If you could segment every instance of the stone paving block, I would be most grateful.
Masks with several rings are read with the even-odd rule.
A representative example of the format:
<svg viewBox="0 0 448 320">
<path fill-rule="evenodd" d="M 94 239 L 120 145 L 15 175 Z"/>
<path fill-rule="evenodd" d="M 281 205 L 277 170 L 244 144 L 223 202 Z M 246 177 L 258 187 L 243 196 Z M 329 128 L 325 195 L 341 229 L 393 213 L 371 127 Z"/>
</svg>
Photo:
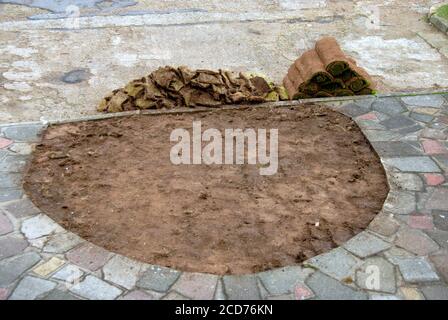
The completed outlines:
<svg viewBox="0 0 448 320">
<path fill-rule="evenodd" d="M 46 293 L 47 293 L 55 288 L 57 284 L 54 282 L 30 276 L 25 276 L 19 283 L 16 289 L 14 290 L 9 299 L 12 300 L 33 300 L 38 298 Z"/>
<path fill-rule="evenodd" d="M 416 208 L 416 204 L 415 193 L 407 191 L 403 191 L 391 190 L 388 195 L 383 207 L 386 212 L 401 215 L 411 214 L 409 213 L 415 212 Z"/>
<path fill-rule="evenodd" d="M 18 155 L 8 155 L 1 160 L 3 161 L 0 161 L 0 172 L 7 173 L 22 173 L 26 165 L 26 160 L 28 159 L 24 156 Z"/>
<path fill-rule="evenodd" d="M 429 155 L 441 154 L 445 154 L 448 153 L 448 149 L 440 142 L 435 140 L 422 140 L 421 142 L 424 152 Z"/>
<path fill-rule="evenodd" d="M 354 101 L 354 103 L 364 109 L 370 109 L 372 105 L 377 99 L 376 97 L 371 97 L 373 98 L 358 99 Z"/>
<path fill-rule="evenodd" d="M 135 290 L 128 293 L 119 299 L 120 300 L 157 300 L 161 298 L 161 294 L 155 293 L 157 294 L 152 294 L 145 291 L 139 290 Z"/>
<path fill-rule="evenodd" d="M 317 299 L 326 300 L 364 300 L 368 298 L 367 293 L 353 289 L 342 284 L 339 281 L 335 280 L 320 272 L 316 272 L 310 276 L 306 283 L 311 289 L 314 293 Z"/>
<path fill-rule="evenodd" d="M 434 116 L 426 114 L 419 113 L 413 112 L 411 112 L 410 117 L 411 118 L 417 121 L 427 123 L 431 122 L 434 118 Z"/>
<path fill-rule="evenodd" d="M 367 232 L 362 232 L 357 235 L 344 244 L 343 247 L 352 253 L 359 257 L 364 258 L 375 254 L 385 250 L 391 247 L 391 244 Z"/>
<path fill-rule="evenodd" d="M 88 275 L 84 280 L 72 286 L 69 290 L 75 294 L 90 300 L 113 300 L 119 296 L 123 292 L 119 288 L 115 287 L 100 279 L 92 275 Z"/>
<path fill-rule="evenodd" d="M 65 264 L 65 261 L 57 257 L 53 257 L 49 259 L 49 260 L 33 269 L 33 272 L 38 275 L 42 277 L 46 277 L 58 269 Z"/>
<path fill-rule="evenodd" d="M 141 288 L 161 292 L 166 292 L 174 283 L 180 276 L 180 272 L 173 269 L 163 267 L 155 266 L 150 266 L 143 274 L 137 282 L 137 286 Z"/>
<path fill-rule="evenodd" d="M 311 289 L 306 286 L 307 285 L 301 284 L 297 284 L 295 288 L 294 289 L 294 298 L 297 300 L 307 300 L 312 298 L 315 297 L 315 296 Z"/>
<path fill-rule="evenodd" d="M 226 294 L 229 300 L 257 300 L 262 299 L 258 288 L 257 279 L 255 275 L 233 275 L 231 276 L 224 276 L 223 281 Z"/>
<path fill-rule="evenodd" d="M 12 144 L 13 142 L 12 140 L 0 137 L 0 149 L 2 149 L 6 148 Z"/>
<path fill-rule="evenodd" d="M 409 229 L 405 229 L 398 232 L 395 242 L 396 245 L 404 249 L 417 255 L 423 256 L 436 251 L 440 248 L 432 239 L 422 232 L 418 230 Z"/>
<path fill-rule="evenodd" d="M 400 271 L 405 281 L 411 283 L 428 282 L 440 280 L 438 276 L 431 265 L 426 258 L 422 257 L 403 257 L 399 258 L 397 257 L 392 261 L 398 265 Z"/>
<path fill-rule="evenodd" d="M 214 300 L 226 300 L 227 298 L 225 294 L 224 287 L 224 285 L 222 279 L 219 279 L 217 283 L 217 285 L 214 296 Z"/>
<path fill-rule="evenodd" d="M 29 239 L 34 239 L 39 238 L 43 236 L 46 236 L 53 233 L 63 231 L 63 228 L 57 224 L 51 219 L 47 216 L 43 214 L 38 215 L 23 221 L 21 230 L 24 235 Z"/>
<path fill-rule="evenodd" d="M 381 98 L 376 100 L 372 105 L 372 109 L 376 111 L 390 115 L 396 115 L 406 111 L 406 109 L 400 102 L 398 98 L 391 97 L 387 97 L 385 98 Z"/>
<path fill-rule="evenodd" d="M 370 294 L 369 296 L 370 300 L 402 300 L 401 298 L 395 295 L 379 294 Z"/>
<path fill-rule="evenodd" d="M 22 218 L 38 214 L 40 211 L 28 198 L 24 198 L 16 201 L 10 202 L 3 206 L 3 207 L 6 211 L 12 215 L 17 218 Z"/>
<path fill-rule="evenodd" d="M 398 231 L 399 225 L 390 215 L 386 214 L 378 214 L 370 224 L 368 227 L 368 229 L 378 234 L 385 236 L 390 236 L 394 234 Z"/>
<path fill-rule="evenodd" d="M 417 174 L 409 173 L 391 172 L 389 176 L 390 182 L 393 186 L 399 189 L 411 191 L 421 191 L 423 188 L 423 184 L 422 180 Z"/>
<path fill-rule="evenodd" d="M 29 155 L 32 153 L 33 149 L 31 145 L 27 143 L 13 143 L 9 148 L 9 150 L 17 154 L 22 155 Z"/>
<path fill-rule="evenodd" d="M 438 113 L 440 110 L 439 108 L 425 107 L 415 107 L 417 108 L 412 108 L 412 112 L 418 113 L 421 114 L 432 115 L 432 116 Z"/>
<path fill-rule="evenodd" d="M 72 265 L 66 265 L 58 271 L 52 276 L 52 278 L 63 281 L 73 284 L 77 282 L 84 274 L 84 273 L 81 269 L 76 266 Z"/>
<path fill-rule="evenodd" d="M 19 189 L 21 186 L 21 175 L 18 173 L 12 173 L 0 172 L 0 189 Z"/>
<path fill-rule="evenodd" d="M 15 141 L 26 142 L 35 142 L 39 140 L 38 134 L 39 134 L 43 127 L 43 125 L 39 124 L 27 124 L 25 125 L 17 125 L 4 127 L 2 130 L 2 133 L 5 137 Z"/>
<path fill-rule="evenodd" d="M 119 255 L 116 255 L 111 259 L 107 262 L 103 268 L 104 279 L 108 281 L 119 285 L 127 289 L 133 288 L 138 280 L 139 274 L 143 267 L 143 264 L 140 263 Z"/>
<path fill-rule="evenodd" d="M 6 188 L 4 189 L 0 187 L 0 203 L 19 199 L 23 196 L 23 191 L 20 189 L 10 188 Z"/>
<path fill-rule="evenodd" d="M 374 148 L 381 157 L 407 156 L 422 155 L 422 151 L 405 142 L 399 141 L 379 141 L 371 143 Z"/>
<path fill-rule="evenodd" d="M 370 142 L 379 141 L 389 141 L 395 139 L 399 137 L 399 134 L 396 133 L 391 131 L 381 130 L 375 130 L 365 129 L 367 130 L 362 130 L 364 134 L 368 139 Z"/>
<path fill-rule="evenodd" d="M 421 131 L 420 136 L 422 138 L 432 139 L 439 140 L 446 140 L 448 137 L 447 133 L 444 132 L 444 131 L 431 128 L 425 128 Z"/>
<path fill-rule="evenodd" d="M 14 230 L 14 227 L 9 219 L 5 214 L 0 211 L 0 235 L 8 234 Z"/>
<path fill-rule="evenodd" d="M 430 157 L 424 156 L 414 156 L 410 157 L 395 157 L 382 159 L 385 164 L 396 168 L 401 171 L 408 172 L 419 172 L 423 173 L 440 172 L 441 170 L 437 165 Z"/>
<path fill-rule="evenodd" d="M 388 129 L 398 129 L 415 125 L 415 123 L 413 120 L 406 116 L 401 115 L 397 115 L 390 118 L 386 120 L 379 122 Z"/>
<path fill-rule="evenodd" d="M 9 285 L 19 278 L 23 273 L 32 267 L 36 264 L 41 260 L 40 256 L 34 252 L 29 252 L 21 255 L 10 258 L 6 260 L 2 260 L 0 263 L 0 287 L 4 287 Z"/>
<path fill-rule="evenodd" d="M 280 301 L 287 300 L 306 300 L 309 298 L 300 299 L 296 299 L 293 294 L 289 294 L 289 295 L 270 296 L 268 296 L 267 295 L 266 300 L 282 300 Z"/>
<path fill-rule="evenodd" d="M 356 273 L 356 282 L 359 287 L 367 290 L 384 292 L 391 293 L 395 293 L 396 289 L 396 285 L 395 270 L 394 266 L 382 257 L 373 257 L 365 260 L 364 264 L 360 268 Z"/>
<path fill-rule="evenodd" d="M 436 254 L 430 256 L 430 259 L 433 264 L 446 283 L 448 283 L 448 251 L 444 251 L 444 252 Z"/>
<path fill-rule="evenodd" d="M 303 283 L 304 281 L 313 271 L 312 269 L 292 266 L 288 267 L 280 268 L 269 271 L 259 273 L 258 276 L 269 293 L 271 295 L 279 295 L 294 292 L 295 286 L 299 283 Z"/>
<path fill-rule="evenodd" d="M 434 155 L 432 157 L 442 170 L 446 173 L 448 173 L 448 155 Z"/>
<path fill-rule="evenodd" d="M 432 216 L 422 215 L 411 215 L 408 220 L 408 224 L 411 228 L 416 229 L 426 230 L 430 230 L 434 228 Z"/>
<path fill-rule="evenodd" d="M 81 299 L 66 291 L 64 291 L 59 289 L 55 289 L 49 293 L 43 300 L 52 300 L 56 301 L 69 300 L 81 300 Z"/>
<path fill-rule="evenodd" d="M 0 301 L 6 300 L 9 294 L 9 290 L 5 288 L 0 288 Z"/>
<path fill-rule="evenodd" d="M 78 236 L 70 232 L 65 233 L 60 233 L 49 236 L 47 241 L 43 249 L 44 252 L 55 253 L 64 253 L 85 241 Z"/>
<path fill-rule="evenodd" d="M 360 260 L 343 249 L 339 247 L 328 252 L 312 258 L 307 261 L 307 265 L 308 264 L 318 269 L 324 273 L 329 275 L 339 280 L 349 277 L 353 275 L 356 268 L 360 265 L 361 261 Z"/>
<path fill-rule="evenodd" d="M 194 300 L 209 300 L 213 299 L 217 284 L 218 280 L 218 276 L 209 274 L 193 273 L 183 273 L 180 277 L 172 287 L 172 291 L 173 290 L 181 294 Z"/>
<path fill-rule="evenodd" d="M 106 250 L 90 243 L 86 243 L 82 245 L 73 249 L 66 254 L 66 258 L 72 263 L 89 270 L 95 271 L 103 267 L 108 260 L 111 254 Z"/>
<path fill-rule="evenodd" d="M 424 176 L 426 184 L 430 186 L 437 186 L 443 183 L 445 180 L 444 176 L 440 174 L 430 173 L 425 173 Z"/>
<path fill-rule="evenodd" d="M 12 236 L 6 236 L 8 237 L 4 237 L 0 238 L 0 260 L 13 256 L 17 255 L 22 252 L 28 246 L 28 242 L 20 238 L 19 238 Z"/>
<path fill-rule="evenodd" d="M 162 298 L 162 300 L 190 300 L 189 298 L 182 295 L 174 291 L 170 291 L 169 293 Z"/>
<path fill-rule="evenodd" d="M 351 117 L 357 117 L 370 111 L 368 107 L 364 107 L 354 103 L 350 103 L 343 106 L 339 109 L 340 112 Z"/>
<path fill-rule="evenodd" d="M 448 210 L 448 188 L 436 188 L 429 198 L 424 207 L 428 210 Z"/>
<path fill-rule="evenodd" d="M 438 229 L 444 231 L 448 231 L 448 211 L 438 210 L 432 210 L 432 214 L 434 226 Z"/>
<path fill-rule="evenodd" d="M 404 135 L 405 136 L 400 138 L 403 140 L 417 140 L 418 135 L 420 130 L 424 128 L 420 125 L 416 123 L 414 125 L 398 129 L 397 131 L 400 135 Z"/>
<path fill-rule="evenodd" d="M 448 300 L 448 287 L 443 285 L 439 285 L 435 285 L 427 286 L 423 286 L 421 289 L 426 299 L 431 300 Z"/>
<path fill-rule="evenodd" d="M 445 249 L 448 249 L 448 233 L 447 231 L 435 230 L 428 230 L 424 232 L 433 240 L 440 246 Z"/>
<path fill-rule="evenodd" d="M 442 96 L 440 95 L 421 95 L 417 96 L 412 96 L 402 97 L 401 99 L 405 104 L 410 106 L 427 107 L 439 108 L 444 104 L 444 100 Z"/>
<path fill-rule="evenodd" d="M 412 287 L 401 287 L 398 292 L 405 300 L 423 300 L 425 299 L 421 292 L 417 289 Z"/>
</svg>

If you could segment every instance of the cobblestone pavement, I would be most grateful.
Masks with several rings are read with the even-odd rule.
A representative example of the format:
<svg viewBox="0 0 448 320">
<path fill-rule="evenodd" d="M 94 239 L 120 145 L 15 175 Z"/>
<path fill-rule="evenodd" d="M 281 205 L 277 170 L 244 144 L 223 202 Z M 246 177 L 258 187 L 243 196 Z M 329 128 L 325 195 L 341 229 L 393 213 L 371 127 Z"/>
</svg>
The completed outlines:
<svg viewBox="0 0 448 320">
<path fill-rule="evenodd" d="M 384 299 L 391 300 L 448 299 L 448 293 L 448 158 L 448 94 L 433 95 L 364 97 L 354 100 L 342 99 L 325 103 L 355 119 L 380 156 L 387 174 L 390 191 L 382 210 L 365 230 L 340 247 L 308 260 L 299 266 L 291 266 L 260 273 L 240 276 L 219 276 L 207 274 L 182 272 L 159 266 L 144 264 L 102 249 L 65 230 L 36 208 L 24 195 L 21 185 L 21 175 L 40 131 L 46 125 L 40 122 L 0 125 L 0 299 L 274 299 Z M 287 106 L 298 102 L 275 103 Z"/>
<path fill-rule="evenodd" d="M 95 113 L 95 108 L 102 97 L 131 80 L 144 75 L 163 65 L 187 65 L 192 68 L 225 69 L 263 73 L 279 83 L 293 61 L 321 37 L 327 35 L 335 36 L 345 51 L 372 75 L 378 84 L 380 92 L 390 92 L 448 88 L 448 37 L 426 21 L 426 16 L 435 0 L 414 0 L 410 4 L 399 0 L 257 0 L 233 1 L 209 0 L 168 0 L 162 1 L 140 0 L 70 0 L 58 1 L 36 0 L 0 0 L 0 122 L 10 122 L 67 119 Z"/>
</svg>

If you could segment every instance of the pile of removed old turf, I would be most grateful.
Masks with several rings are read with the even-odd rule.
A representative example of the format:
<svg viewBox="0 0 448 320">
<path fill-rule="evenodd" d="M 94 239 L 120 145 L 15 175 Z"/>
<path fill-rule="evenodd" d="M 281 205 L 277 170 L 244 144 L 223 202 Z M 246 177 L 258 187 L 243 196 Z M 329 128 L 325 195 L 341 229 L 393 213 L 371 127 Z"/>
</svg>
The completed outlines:
<svg viewBox="0 0 448 320">
<path fill-rule="evenodd" d="M 297 99 L 340 96 L 365 95 L 375 94 L 374 85 L 370 77 L 365 70 L 358 66 L 354 60 L 343 52 L 334 37 L 325 37 L 316 42 L 314 49 L 307 51 L 291 65 L 283 81 L 283 83 L 291 99 Z"/>
<path fill-rule="evenodd" d="M 237 74 L 229 71 L 191 70 L 183 66 L 176 68 L 168 66 L 158 69 L 147 76 L 132 81 L 123 88 L 115 90 L 101 101 L 97 109 L 101 112 L 117 112 L 133 110 L 192 107 L 216 107 L 226 104 L 249 103 L 257 103 L 270 101 L 287 100 L 288 96 L 285 89 L 280 86 L 276 86 L 261 76 L 241 73 Z"/>
</svg>

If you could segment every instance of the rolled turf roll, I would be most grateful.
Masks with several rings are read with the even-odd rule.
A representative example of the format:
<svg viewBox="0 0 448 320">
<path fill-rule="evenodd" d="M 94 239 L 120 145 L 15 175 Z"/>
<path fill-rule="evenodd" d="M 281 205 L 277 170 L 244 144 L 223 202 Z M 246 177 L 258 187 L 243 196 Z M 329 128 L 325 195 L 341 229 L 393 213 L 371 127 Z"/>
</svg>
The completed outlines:
<svg viewBox="0 0 448 320">
<path fill-rule="evenodd" d="M 333 91 L 339 89 L 344 89 L 345 87 L 345 86 L 344 82 L 340 79 L 334 79 L 333 81 L 328 83 L 321 86 L 323 90 L 328 91 Z"/>
<path fill-rule="evenodd" d="M 317 98 L 323 97 L 321 98 L 328 97 L 333 97 L 333 95 L 329 92 L 322 90 L 318 92 L 313 96 Z"/>
<path fill-rule="evenodd" d="M 295 61 L 295 66 L 301 75 L 302 79 L 317 83 L 318 84 L 324 84 L 333 81 L 333 77 L 325 69 L 325 67 L 316 51 L 317 50 L 312 49 L 305 52 L 300 58 Z"/>
<path fill-rule="evenodd" d="M 357 92 L 356 91 L 356 95 L 373 95 L 375 94 L 375 90 L 374 90 L 370 88 L 365 88 L 361 90 Z"/>
<path fill-rule="evenodd" d="M 334 92 L 334 96 L 353 96 L 354 94 L 354 92 L 348 89 L 336 89 Z"/>
<path fill-rule="evenodd" d="M 299 91 L 311 96 L 315 94 L 320 90 L 320 86 L 317 83 L 310 81 L 302 83 L 299 87 Z"/>
<path fill-rule="evenodd" d="M 315 50 L 319 56 L 325 67 L 326 71 L 330 73 L 333 76 L 338 76 L 342 74 L 346 70 L 349 68 L 349 64 L 347 56 L 343 52 L 340 47 L 335 38 L 331 37 L 325 37 L 316 42 Z"/>
</svg>

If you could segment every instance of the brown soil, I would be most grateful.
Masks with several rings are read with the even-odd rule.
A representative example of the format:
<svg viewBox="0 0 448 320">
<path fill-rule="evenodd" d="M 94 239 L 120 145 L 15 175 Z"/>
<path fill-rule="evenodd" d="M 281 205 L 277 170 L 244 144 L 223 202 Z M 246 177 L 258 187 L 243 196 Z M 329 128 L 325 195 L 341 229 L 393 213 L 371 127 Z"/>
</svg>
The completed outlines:
<svg viewBox="0 0 448 320">
<path fill-rule="evenodd" d="M 242 110 L 217 110 L 212 112 L 132 117 L 54 126 L 46 130 L 41 144 L 37 146 L 25 180 L 25 189 L 33 201 L 45 212 L 66 228 L 92 242 L 115 252 L 143 261 L 189 271 L 229 274 L 250 273 L 287 265 L 293 265 L 341 244 L 365 228 L 381 208 L 388 191 L 384 171 L 377 156 L 354 122 L 342 115 L 327 108 L 314 105 L 304 105 L 292 108 L 253 108 Z M 169 158 L 170 150 L 174 143 L 169 140 L 171 131 L 176 128 L 192 129 L 192 120 L 201 120 L 203 132 L 206 128 L 216 128 L 223 132 L 225 128 L 279 128 L 279 167 L 277 175 L 261 176 L 257 165 L 172 165 Z"/>
</svg>

